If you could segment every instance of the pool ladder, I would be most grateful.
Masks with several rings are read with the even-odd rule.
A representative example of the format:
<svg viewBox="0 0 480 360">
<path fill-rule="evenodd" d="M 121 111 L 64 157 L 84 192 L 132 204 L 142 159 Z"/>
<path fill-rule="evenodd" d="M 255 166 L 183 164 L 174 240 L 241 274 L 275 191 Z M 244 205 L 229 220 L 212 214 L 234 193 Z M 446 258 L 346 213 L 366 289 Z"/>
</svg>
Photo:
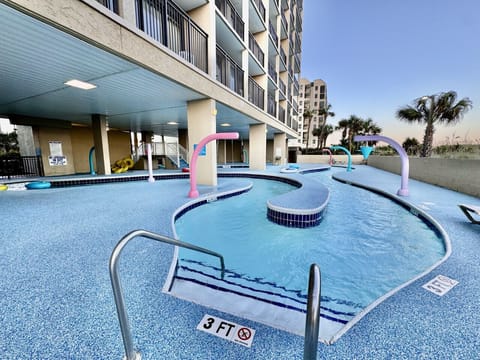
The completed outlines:
<svg viewBox="0 0 480 360">
<path fill-rule="evenodd" d="M 109 266 L 111 282 L 122 336 L 125 352 L 124 360 L 141 360 L 141 354 L 134 349 L 130 327 L 125 305 L 123 293 L 118 272 L 118 263 L 120 255 L 123 249 L 129 241 L 136 237 L 142 237 L 208 254 L 219 258 L 221 265 L 221 278 L 224 279 L 225 268 L 223 256 L 213 251 L 158 234 L 144 230 L 134 230 L 126 235 L 118 242 L 113 251 L 110 258 Z M 304 353 L 304 360 L 315 360 L 317 357 L 320 311 L 321 291 L 321 280 L 320 269 L 317 264 L 311 264 L 310 268 L 306 319 L 305 330 Z"/>
</svg>

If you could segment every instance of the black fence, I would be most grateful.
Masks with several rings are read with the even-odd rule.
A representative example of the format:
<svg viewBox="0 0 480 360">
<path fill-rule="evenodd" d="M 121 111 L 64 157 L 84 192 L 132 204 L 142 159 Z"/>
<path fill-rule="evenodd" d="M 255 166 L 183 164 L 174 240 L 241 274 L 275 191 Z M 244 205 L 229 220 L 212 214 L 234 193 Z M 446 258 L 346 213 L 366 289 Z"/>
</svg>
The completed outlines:
<svg viewBox="0 0 480 360">
<path fill-rule="evenodd" d="M 44 171 L 41 156 L 20 156 L 11 155 L 7 156 L 0 156 L 0 178 L 6 178 L 29 177 L 44 176 Z"/>
<path fill-rule="evenodd" d="M 193 21 L 186 13 L 171 0 L 136 0 L 136 15 L 137 27 L 158 42 L 167 47 L 204 72 L 208 72 L 208 65 L 207 46 L 208 38 L 206 33 L 197 25 Z"/>
</svg>

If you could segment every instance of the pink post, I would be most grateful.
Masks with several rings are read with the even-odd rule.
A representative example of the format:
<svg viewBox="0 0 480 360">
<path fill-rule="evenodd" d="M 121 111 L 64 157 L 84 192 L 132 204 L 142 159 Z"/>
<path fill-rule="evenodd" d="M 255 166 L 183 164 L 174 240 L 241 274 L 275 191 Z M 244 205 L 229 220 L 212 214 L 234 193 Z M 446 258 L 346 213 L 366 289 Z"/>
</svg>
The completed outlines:
<svg viewBox="0 0 480 360">
<path fill-rule="evenodd" d="M 223 139 L 239 139 L 239 134 L 235 132 L 230 133 L 217 133 L 209 135 L 201 140 L 196 147 L 193 153 L 190 164 L 190 190 L 188 196 L 191 198 L 195 198 L 199 196 L 199 193 L 196 186 L 197 164 L 198 157 L 200 152 L 205 145 L 210 142 L 214 140 Z"/>
<path fill-rule="evenodd" d="M 408 196 L 409 194 L 408 186 L 409 168 L 409 162 L 408 155 L 399 143 L 390 138 L 384 136 L 378 135 L 359 135 L 354 137 L 354 142 L 365 141 L 381 141 L 385 142 L 389 144 L 399 153 L 401 160 L 402 167 L 401 168 L 401 188 L 397 191 L 397 195 L 402 196 Z"/>
<path fill-rule="evenodd" d="M 323 147 L 322 152 L 327 152 L 329 155 L 329 165 L 333 165 L 333 158 L 331 150 L 328 148 L 324 148 Z"/>
</svg>

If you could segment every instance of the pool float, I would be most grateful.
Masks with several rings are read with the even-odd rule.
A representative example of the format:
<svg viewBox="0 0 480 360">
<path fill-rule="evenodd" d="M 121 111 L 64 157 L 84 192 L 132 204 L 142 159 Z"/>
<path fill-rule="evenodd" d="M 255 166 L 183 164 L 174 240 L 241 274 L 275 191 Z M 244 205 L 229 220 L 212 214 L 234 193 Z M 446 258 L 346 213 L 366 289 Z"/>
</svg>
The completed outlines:
<svg viewBox="0 0 480 360">
<path fill-rule="evenodd" d="M 51 183 L 47 181 L 34 181 L 36 182 L 31 182 L 25 185 L 26 188 L 29 189 L 46 189 L 51 187 Z"/>
<path fill-rule="evenodd" d="M 281 173 L 295 173 L 299 171 L 299 166 L 295 164 L 290 164 L 289 166 L 280 170 Z"/>
<path fill-rule="evenodd" d="M 129 157 L 127 157 L 120 160 L 117 160 L 111 168 L 112 172 L 117 173 L 122 173 L 127 171 L 133 167 L 134 165 L 134 160 Z"/>
<path fill-rule="evenodd" d="M 0 184 L 0 191 L 4 191 L 8 189 L 8 186 L 4 184 Z"/>
</svg>

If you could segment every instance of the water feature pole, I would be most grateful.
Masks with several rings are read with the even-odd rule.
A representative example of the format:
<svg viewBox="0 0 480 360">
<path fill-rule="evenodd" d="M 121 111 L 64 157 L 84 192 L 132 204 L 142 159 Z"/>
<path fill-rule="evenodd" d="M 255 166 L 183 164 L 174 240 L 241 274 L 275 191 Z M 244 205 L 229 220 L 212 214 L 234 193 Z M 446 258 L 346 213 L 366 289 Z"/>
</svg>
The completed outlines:
<svg viewBox="0 0 480 360">
<path fill-rule="evenodd" d="M 350 151 L 344 147 L 340 146 L 331 146 L 330 149 L 335 150 L 340 150 L 344 151 L 347 155 L 348 158 L 347 171 L 348 172 L 352 171 L 352 160 Z"/>
<path fill-rule="evenodd" d="M 354 142 L 367 141 L 382 141 L 387 143 L 393 147 L 399 154 L 401 159 L 401 188 L 397 191 L 397 195 L 402 196 L 408 196 L 409 194 L 408 186 L 409 168 L 409 161 L 408 156 L 406 152 L 401 145 L 391 138 L 379 135 L 358 135 L 354 137 Z"/>
<path fill-rule="evenodd" d="M 188 194 L 189 198 L 195 198 L 199 196 L 199 193 L 196 186 L 197 164 L 198 157 L 200 152 L 206 144 L 214 140 L 223 139 L 239 139 L 239 133 L 235 132 L 231 132 L 229 133 L 217 133 L 209 135 L 202 139 L 197 145 L 193 153 L 190 164 L 190 190 Z"/>
</svg>

